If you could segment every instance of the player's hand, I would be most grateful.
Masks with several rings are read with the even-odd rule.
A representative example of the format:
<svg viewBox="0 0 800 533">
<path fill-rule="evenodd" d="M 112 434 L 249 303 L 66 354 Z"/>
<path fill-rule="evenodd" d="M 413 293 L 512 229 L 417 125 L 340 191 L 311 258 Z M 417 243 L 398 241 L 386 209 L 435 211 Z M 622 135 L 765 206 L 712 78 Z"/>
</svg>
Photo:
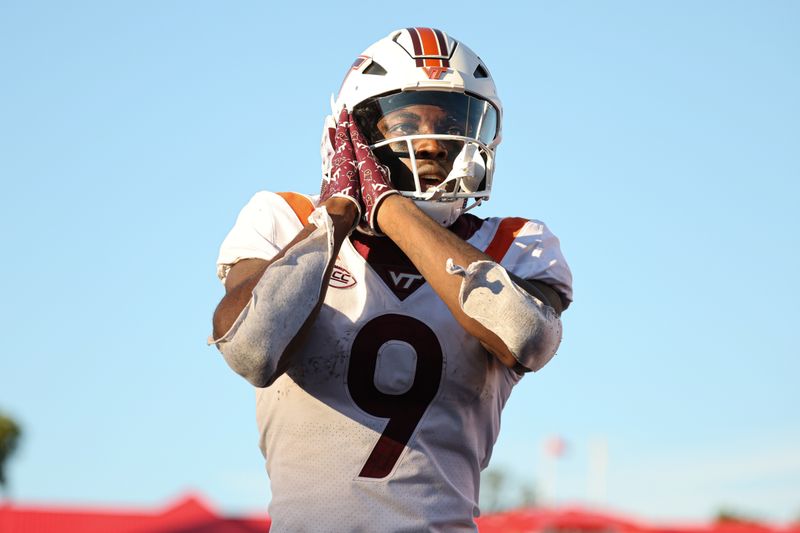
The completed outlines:
<svg viewBox="0 0 800 533">
<path fill-rule="evenodd" d="M 382 201 L 388 196 L 397 193 L 391 182 L 388 168 L 378 162 L 369 146 L 364 139 L 353 119 L 349 117 L 349 132 L 355 154 L 359 176 L 361 197 L 364 208 L 363 221 L 375 234 L 382 235 L 377 222 L 377 213 Z"/>
<path fill-rule="evenodd" d="M 321 188 L 320 205 L 333 197 L 344 198 L 354 203 L 358 213 L 354 220 L 354 227 L 359 222 L 362 213 L 361 192 L 357 162 L 349 131 L 350 123 L 350 117 L 346 109 L 343 109 L 337 122 L 333 144 L 335 152 L 331 162 L 331 168 L 330 175 L 323 177 Z"/>
</svg>

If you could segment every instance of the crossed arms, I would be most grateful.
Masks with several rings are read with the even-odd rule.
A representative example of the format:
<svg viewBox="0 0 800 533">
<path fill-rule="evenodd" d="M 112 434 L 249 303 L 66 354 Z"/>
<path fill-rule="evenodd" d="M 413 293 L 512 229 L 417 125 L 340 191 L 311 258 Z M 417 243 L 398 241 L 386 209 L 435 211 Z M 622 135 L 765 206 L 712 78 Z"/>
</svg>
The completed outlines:
<svg viewBox="0 0 800 533">
<path fill-rule="evenodd" d="M 458 301 L 461 278 L 446 273 L 445 264 L 449 257 L 457 264 L 466 265 L 482 260 L 492 261 L 489 257 L 431 219 L 415 206 L 413 202 L 399 195 L 392 195 L 384 199 L 377 215 L 381 230 L 400 247 L 447 306 L 462 327 L 505 365 L 514 369 L 518 363 L 502 340 L 494 333 L 464 313 Z M 220 338 L 229 330 L 251 298 L 253 290 L 271 263 L 283 257 L 286 251 L 310 235 L 317 228 L 309 223 L 271 262 L 260 259 L 247 259 L 234 264 L 225 280 L 226 293 L 215 311 L 213 321 L 215 339 Z M 355 221 L 358 211 L 353 203 L 340 197 L 331 197 L 323 203 L 333 221 L 334 237 L 334 259 Z M 560 315 L 563 305 L 558 293 L 547 284 L 534 280 L 525 280 L 511 276 L 518 286 L 551 307 Z M 319 304 L 323 301 L 327 284 L 323 284 L 319 297 Z M 310 324 L 316 316 L 319 305 L 305 323 Z M 332 259 L 327 267 L 326 278 L 333 266 Z M 301 331 L 296 342 L 301 342 L 305 331 Z M 278 366 L 284 369 L 288 360 Z"/>
<path fill-rule="evenodd" d="M 326 229 L 327 258 L 319 263 L 319 272 L 307 279 L 314 279 L 313 287 L 295 283 L 292 290 L 306 304 L 297 306 L 284 298 L 283 307 L 270 304 L 270 294 L 263 294 L 257 305 L 261 306 L 259 316 L 269 315 L 274 323 L 283 322 L 288 313 L 294 313 L 288 339 L 278 343 L 277 353 L 264 353 L 264 369 L 252 362 L 259 354 L 244 353 L 226 354 L 224 343 L 229 342 L 233 328 L 242 322 L 243 310 L 252 308 L 254 291 L 269 285 L 270 266 L 303 249 L 310 240 L 323 238 L 318 228 L 326 224 L 309 222 L 273 260 L 249 259 L 240 261 L 231 268 L 226 279 L 226 293 L 215 311 L 213 319 L 214 338 L 221 341 L 218 345 L 231 366 L 256 386 L 268 385 L 287 368 L 293 349 L 300 344 L 317 315 L 324 300 L 330 274 L 341 245 L 359 222 L 392 240 L 406 255 L 445 304 L 459 324 L 503 364 L 520 372 L 538 369 L 516 355 L 498 334 L 502 328 L 489 327 L 466 312 L 460 297 L 463 278 L 452 274 L 446 267 L 448 260 L 465 267 L 481 262 L 492 262 L 491 258 L 430 218 L 409 199 L 399 195 L 344 110 L 336 128 L 335 149 L 331 172 L 323 182 L 320 206 L 325 208 L 330 222 Z M 521 279 L 508 273 L 512 284 L 533 297 L 539 310 L 547 308 L 547 315 L 557 321 L 562 309 L 562 300 L 553 288 L 539 281 Z M 478 302 L 483 316 L 509 314 L 501 300 L 484 297 Z M 282 276 L 292 277 L 292 269 L 282 265 Z M 238 359 L 247 359 L 246 369 L 237 368 Z M 549 352 L 544 362 L 556 351 L 551 338 Z M 526 313 L 533 307 L 512 307 Z M 258 329 L 247 328 L 255 336 L 261 335 Z M 316 299 L 308 304 L 309 290 Z M 555 344 L 560 340 L 560 320 Z M 536 316 L 532 318 L 523 324 L 536 323 Z M 286 286 L 290 279 L 281 281 L 280 287 Z M 304 309 L 298 316 L 297 308 Z"/>
</svg>

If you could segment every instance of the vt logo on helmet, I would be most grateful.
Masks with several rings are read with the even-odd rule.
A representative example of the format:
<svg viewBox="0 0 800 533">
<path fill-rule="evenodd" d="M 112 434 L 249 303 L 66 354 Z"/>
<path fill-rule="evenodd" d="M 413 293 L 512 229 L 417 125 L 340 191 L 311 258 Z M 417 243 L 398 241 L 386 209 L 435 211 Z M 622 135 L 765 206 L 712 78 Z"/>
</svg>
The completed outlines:
<svg viewBox="0 0 800 533">
<path fill-rule="evenodd" d="M 437 29 L 425 28 L 407 28 L 395 31 L 368 48 L 356 59 L 344 80 L 324 125 L 321 150 L 323 160 L 322 171 L 328 175 L 334 148 L 330 140 L 335 117 L 344 106 L 348 109 L 378 159 L 389 168 L 393 184 L 402 195 L 413 199 L 420 208 L 442 225 L 449 226 L 464 212 L 475 207 L 490 197 L 494 165 L 495 151 L 501 140 L 502 107 L 493 81 L 485 65 L 468 47 Z"/>
</svg>

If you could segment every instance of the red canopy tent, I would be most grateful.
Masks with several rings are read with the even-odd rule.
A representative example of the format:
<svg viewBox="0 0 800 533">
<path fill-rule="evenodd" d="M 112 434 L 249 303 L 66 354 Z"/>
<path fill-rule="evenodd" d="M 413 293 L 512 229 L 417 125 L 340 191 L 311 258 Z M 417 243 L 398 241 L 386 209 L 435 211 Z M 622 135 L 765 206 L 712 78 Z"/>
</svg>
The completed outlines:
<svg viewBox="0 0 800 533">
<path fill-rule="evenodd" d="M 62 507 L 8 504 L 0 505 L 0 533 L 266 533 L 271 522 L 265 515 L 232 518 L 219 515 L 198 495 L 188 494 L 162 509 L 153 511 L 125 509 Z M 480 533 L 800 533 L 800 523 L 785 528 L 751 522 L 726 521 L 704 524 L 679 523 L 675 524 L 650 524 L 614 514 L 574 507 L 557 509 L 534 508 L 522 509 L 482 516 L 476 520 Z"/>
<path fill-rule="evenodd" d="M 551 509 L 539 508 L 530 508 L 511 511 L 481 517 L 476 520 L 481 533 L 562 533 L 566 532 L 575 533 L 579 532 L 592 533 L 636 533 L 649 532 L 649 530 L 628 519 L 606 513 L 590 511 L 578 508 Z"/>
<path fill-rule="evenodd" d="M 220 516 L 197 495 L 189 494 L 161 510 L 151 511 L 124 509 L 109 509 L 16 505 L 7 504 L 0 506 L 0 532 L 5 533 L 256 533 L 263 533 L 269 530 L 269 520 L 265 514 L 257 517 L 229 518 Z"/>
<path fill-rule="evenodd" d="M 547 509 L 540 508 L 533 508 L 509 511 L 481 517 L 476 520 L 481 533 L 800 533 L 800 523 L 783 528 L 754 522 L 732 521 L 722 521 L 702 524 L 690 523 L 656 524 L 637 521 L 618 515 L 579 508 Z"/>
</svg>

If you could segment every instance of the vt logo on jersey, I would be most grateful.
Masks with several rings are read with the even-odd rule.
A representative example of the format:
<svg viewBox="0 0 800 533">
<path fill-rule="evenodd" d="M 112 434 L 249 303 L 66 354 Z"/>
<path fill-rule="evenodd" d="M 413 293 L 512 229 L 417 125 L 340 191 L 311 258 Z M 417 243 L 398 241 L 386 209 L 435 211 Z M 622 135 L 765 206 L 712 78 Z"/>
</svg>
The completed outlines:
<svg viewBox="0 0 800 533">
<path fill-rule="evenodd" d="M 370 263 L 375 271 L 392 292 L 401 300 L 405 299 L 418 289 L 425 284 L 425 280 L 419 272 L 411 266 L 408 267 L 395 264 L 380 264 Z"/>
<path fill-rule="evenodd" d="M 356 282 L 355 278 L 344 268 L 337 264 L 335 264 L 329 280 L 329 286 L 333 288 L 344 289 L 354 286 Z"/>
<path fill-rule="evenodd" d="M 388 270 L 395 287 L 402 289 L 407 289 L 411 288 L 414 282 L 423 280 L 423 276 L 419 274 L 414 274 L 402 272 L 397 272 L 390 270 Z"/>
</svg>

